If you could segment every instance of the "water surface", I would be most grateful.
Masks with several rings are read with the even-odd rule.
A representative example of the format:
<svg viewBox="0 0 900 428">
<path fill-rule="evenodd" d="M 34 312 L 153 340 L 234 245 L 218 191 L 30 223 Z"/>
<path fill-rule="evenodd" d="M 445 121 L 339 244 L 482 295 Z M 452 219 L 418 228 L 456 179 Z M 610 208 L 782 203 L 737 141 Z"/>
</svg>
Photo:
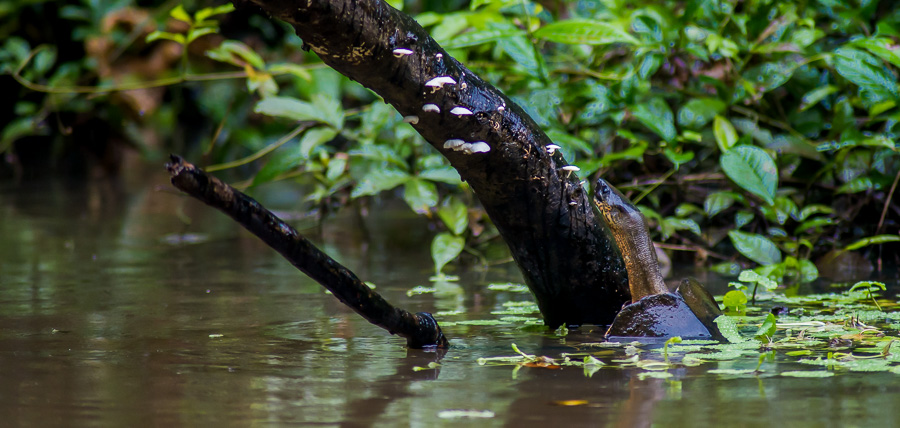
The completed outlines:
<svg viewBox="0 0 900 428">
<path fill-rule="evenodd" d="M 364 220 L 349 211 L 327 221 L 321 231 L 309 230 L 317 244 L 370 282 L 390 301 L 407 309 L 437 313 L 453 346 L 446 354 L 405 349 L 404 341 L 370 325 L 226 217 L 169 190 L 161 167 L 144 174 L 151 179 L 76 183 L 57 181 L 0 185 L 0 417 L 3 426 L 422 426 L 466 424 L 476 426 L 812 426 L 900 426 L 900 376 L 889 373 L 842 373 L 825 379 L 800 379 L 771 376 L 732 378 L 707 373 L 713 368 L 755 368 L 756 358 L 671 369 L 672 379 L 641 378 L 642 368 L 602 368 L 589 377 L 581 367 L 546 368 L 478 365 L 477 358 L 512 354 L 511 343 L 528 353 L 551 356 L 591 349 L 581 344 L 600 340 L 599 328 L 585 327 L 563 338 L 510 317 L 500 325 L 452 325 L 463 320 L 503 320 L 504 302 L 530 300 L 528 294 L 486 290 L 486 284 L 521 280 L 513 265 L 462 270 L 460 282 L 442 286 L 438 293 L 407 296 L 407 290 L 427 283 L 431 270 L 428 229 L 403 207 L 375 207 Z M 293 196 L 260 191 L 259 200 L 287 209 Z M 770 358 L 763 366 L 767 373 L 810 367 Z M 594 350 L 602 361 L 626 357 L 624 350 Z M 448 418 L 448 410 L 478 411 L 462 418 Z M 300 228 L 314 227 L 312 220 L 297 220 Z M 535 324 L 539 316 L 525 313 Z"/>
</svg>

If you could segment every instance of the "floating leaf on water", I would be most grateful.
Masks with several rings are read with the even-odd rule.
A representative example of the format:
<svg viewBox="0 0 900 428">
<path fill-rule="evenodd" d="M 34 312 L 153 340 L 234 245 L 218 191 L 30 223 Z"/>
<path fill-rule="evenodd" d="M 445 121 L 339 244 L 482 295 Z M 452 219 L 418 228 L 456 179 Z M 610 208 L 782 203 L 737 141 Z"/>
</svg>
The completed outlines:
<svg viewBox="0 0 900 428">
<path fill-rule="evenodd" d="M 708 373 L 713 374 L 728 375 L 735 376 L 750 375 L 755 376 L 758 372 L 754 369 L 713 369 L 708 371 Z"/>
<path fill-rule="evenodd" d="M 444 410 L 439 412 L 438 413 L 438 417 L 442 419 L 449 419 L 472 418 L 480 419 L 493 418 L 495 417 L 495 413 L 488 410 Z"/>
<path fill-rule="evenodd" d="M 432 293 L 436 292 L 436 287 L 416 286 L 406 292 L 407 296 L 410 296 L 422 294 Z"/>
<path fill-rule="evenodd" d="M 530 292 L 527 286 L 522 284 L 508 283 L 503 284 L 497 283 L 492 283 L 487 286 L 488 290 L 498 291 L 521 292 Z"/>
<path fill-rule="evenodd" d="M 666 372 L 643 372 L 638 374 L 638 380 L 644 380 L 649 378 L 660 379 L 665 379 L 673 377 L 672 373 Z"/>
<path fill-rule="evenodd" d="M 827 371 L 787 371 L 779 374 L 782 376 L 790 377 L 807 378 L 818 378 L 831 377 L 835 375 L 835 373 Z"/>
</svg>

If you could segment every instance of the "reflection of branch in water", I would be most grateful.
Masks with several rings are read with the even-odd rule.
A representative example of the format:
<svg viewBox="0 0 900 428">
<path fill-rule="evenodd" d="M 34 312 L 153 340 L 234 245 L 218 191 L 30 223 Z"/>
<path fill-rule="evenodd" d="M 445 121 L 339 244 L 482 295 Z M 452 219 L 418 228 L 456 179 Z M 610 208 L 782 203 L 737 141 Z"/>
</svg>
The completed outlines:
<svg viewBox="0 0 900 428">
<path fill-rule="evenodd" d="M 342 302 L 357 312 L 370 322 L 385 329 L 392 334 L 397 334 L 407 339 L 407 345 L 413 349 L 431 346 L 446 347 L 448 343 L 432 314 L 422 312 L 414 314 L 393 306 L 370 288 L 348 269 L 317 248 L 294 229 L 270 212 L 256 201 L 177 156 L 173 155 L 167 167 L 174 186 L 209 205 L 227 214 L 278 252 L 296 267 L 329 290 Z"/>
</svg>

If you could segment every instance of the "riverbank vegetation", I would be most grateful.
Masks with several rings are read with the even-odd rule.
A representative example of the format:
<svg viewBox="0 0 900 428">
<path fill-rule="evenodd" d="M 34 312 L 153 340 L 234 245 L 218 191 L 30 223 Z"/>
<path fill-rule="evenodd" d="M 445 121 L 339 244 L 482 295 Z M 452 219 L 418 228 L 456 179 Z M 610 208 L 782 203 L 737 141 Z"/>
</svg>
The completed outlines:
<svg viewBox="0 0 900 428">
<path fill-rule="evenodd" d="M 900 7 L 889 2 L 672 1 L 596 1 L 550 2 L 476 0 L 471 2 L 390 2 L 414 16 L 449 53 L 514 99 L 543 128 L 587 185 L 600 175 L 630 196 L 649 219 L 654 240 L 684 259 L 736 276 L 744 267 L 755 266 L 759 284 L 809 282 L 819 277 L 819 267 L 850 263 L 880 267 L 900 264 L 900 206 L 895 195 L 900 172 L 897 122 L 900 117 Z M 305 209 L 318 208 L 322 214 L 374 198 L 399 197 L 413 210 L 432 219 L 437 232 L 431 246 L 438 278 L 457 257 L 486 264 L 504 259 L 496 230 L 450 164 L 417 134 L 396 111 L 371 92 L 323 65 L 287 27 L 249 9 L 199 2 L 165 2 L 148 8 L 128 1 L 70 4 L 27 2 L 3 6 L 0 53 L 1 85 L 16 101 L 2 105 L 0 144 L 6 176 L 26 176 L 34 165 L 99 165 L 115 173 L 126 150 L 155 161 L 171 150 L 191 154 L 210 171 L 230 170 L 232 179 L 250 190 L 277 181 L 294 181 L 308 190 Z"/>
</svg>

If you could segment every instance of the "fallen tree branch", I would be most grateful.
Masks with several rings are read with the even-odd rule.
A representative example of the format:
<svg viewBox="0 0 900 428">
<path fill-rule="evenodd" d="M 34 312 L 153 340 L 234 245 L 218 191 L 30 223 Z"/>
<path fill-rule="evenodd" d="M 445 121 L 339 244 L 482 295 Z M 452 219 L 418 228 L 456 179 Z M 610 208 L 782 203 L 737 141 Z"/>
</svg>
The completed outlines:
<svg viewBox="0 0 900 428">
<path fill-rule="evenodd" d="M 433 347 L 446 347 L 448 343 L 438 324 L 431 314 L 422 312 L 414 314 L 393 306 L 370 288 L 348 269 L 321 251 L 291 227 L 251 198 L 177 156 L 171 155 L 171 162 L 166 165 L 171 177 L 171 181 L 175 187 L 228 215 L 279 253 L 296 267 L 326 288 L 336 297 L 370 322 L 384 329 L 407 339 L 407 345 L 412 348 Z"/>
</svg>

